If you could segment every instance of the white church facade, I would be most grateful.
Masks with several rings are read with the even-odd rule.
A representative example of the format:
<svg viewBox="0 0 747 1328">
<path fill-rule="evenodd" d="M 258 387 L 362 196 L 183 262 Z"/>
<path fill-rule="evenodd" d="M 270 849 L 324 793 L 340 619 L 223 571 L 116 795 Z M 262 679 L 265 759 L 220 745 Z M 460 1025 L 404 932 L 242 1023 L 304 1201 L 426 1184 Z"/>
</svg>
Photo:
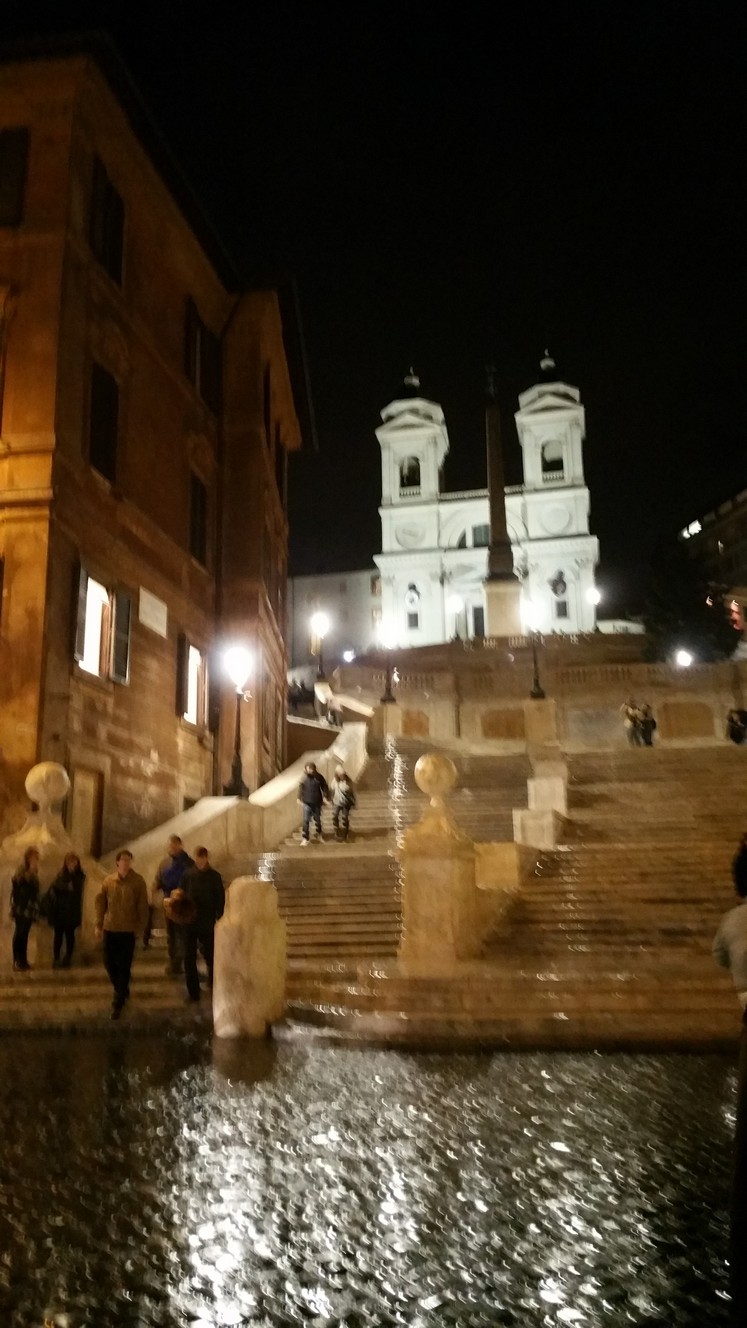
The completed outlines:
<svg viewBox="0 0 747 1328">
<path fill-rule="evenodd" d="M 346 650 L 359 653 L 380 643 L 410 647 L 487 634 L 485 590 L 490 532 L 489 491 L 442 492 L 440 479 L 450 442 L 442 407 L 420 395 L 420 382 L 411 370 L 401 395 L 384 408 L 376 434 L 382 454 L 381 551 L 374 559 L 381 578 L 372 603 L 370 570 L 356 575 L 368 603 L 352 614 L 356 634 L 341 631 L 340 614 L 351 620 L 351 604 L 338 604 L 332 587 L 346 576 L 293 578 L 292 662 L 300 665 L 309 640 L 308 617 L 314 607 L 323 609 L 329 618 L 336 653 Z M 541 363 L 542 379 L 520 395 L 515 419 L 523 464 L 523 484 L 505 489 L 506 517 L 515 573 L 520 583 L 524 626 L 546 633 L 588 633 L 596 627 L 595 569 L 599 558 L 599 542 L 589 530 L 589 493 L 584 476 L 585 414 L 578 389 L 558 379 L 553 361 L 546 355 Z"/>
</svg>

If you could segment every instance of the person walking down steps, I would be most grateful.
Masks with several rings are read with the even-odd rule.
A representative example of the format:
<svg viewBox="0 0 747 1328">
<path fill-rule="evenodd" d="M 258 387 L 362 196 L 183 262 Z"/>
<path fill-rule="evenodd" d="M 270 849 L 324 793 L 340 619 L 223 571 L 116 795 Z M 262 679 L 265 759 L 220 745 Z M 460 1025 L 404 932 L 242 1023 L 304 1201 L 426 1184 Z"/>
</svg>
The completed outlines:
<svg viewBox="0 0 747 1328">
<path fill-rule="evenodd" d="M 78 854 L 71 852 L 66 855 L 62 868 L 53 881 L 44 899 L 47 919 L 54 930 L 53 954 L 55 967 L 70 967 L 75 944 L 75 933 L 82 921 L 82 901 L 85 876 Z M 62 958 L 63 939 L 65 944 L 65 954 Z"/>
<path fill-rule="evenodd" d="M 345 841 L 349 838 L 350 818 L 350 812 L 356 807 L 356 795 L 353 782 L 342 765 L 337 765 L 331 784 L 331 794 L 333 810 L 333 825 L 336 838 L 341 841 Z"/>
<path fill-rule="evenodd" d="M 105 877 L 95 903 L 97 939 L 103 940 L 104 962 L 113 990 L 112 1019 L 117 1021 L 130 994 L 130 978 L 135 947 L 136 933 L 142 933 L 147 925 L 149 914 L 148 896 L 146 884 L 142 876 L 132 870 L 132 854 L 127 850 L 123 850 L 117 855 L 115 872 Z"/>
<path fill-rule="evenodd" d="M 323 776 L 318 770 L 314 762 L 307 762 L 304 775 L 299 785 L 298 800 L 303 810 L 302 839 L 302 847 L 308 846 L 310 834 L 310 826 L 313 820 L 318 840 L 324 842 L 321 819 L 321 810 L 324 801 L 329 801 L 330 795 L 328 786 Z"/>
</svg>

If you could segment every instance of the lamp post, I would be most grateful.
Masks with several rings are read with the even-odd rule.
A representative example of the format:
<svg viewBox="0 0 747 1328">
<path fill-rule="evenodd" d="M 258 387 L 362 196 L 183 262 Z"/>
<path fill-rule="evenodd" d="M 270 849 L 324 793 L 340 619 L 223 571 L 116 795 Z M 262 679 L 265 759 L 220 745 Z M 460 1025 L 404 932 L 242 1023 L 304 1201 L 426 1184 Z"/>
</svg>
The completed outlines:
<svg viewBox="0 0 747 1328">
<path fill-rule="evenodd" d="M 245 695 L 245 688 L 251 671 L 252 657 L 250 651 L 244 646 L 236 645 L 228 648 L 224 655 L 224 663 L 226 671 L 236 691 L 235 731 L 230 783 L 224 786 L 224 795 L 231 796 L 244 797 L 250 792 L 243 779 L 241 749 L 241 703 Z"/>
<path fill-rule="evenodd" d="M 384 691 L 380 699 L 382 704 L 391 704 L 396 703 L 396 699 L 393 693 L 392 686 L 392 649 L 394 645 L 394 641 L 390 632 L 385 627 L 380 630 L 380 642 L 385 654 L 385 684 Z"/>
<path fill-rule="evenodd" d="M 329 630 L 330 624 L 330 620 L 327 614 L 322 611 L 317 611 L 311 617 L 310 624 L 312 632 L 318 641 L 318 657 L 317 680 L 324 680 L 325 678 L 323 655 L 323 640 Z"/>
<path fill-rule="evenodd" d="M 539 663 L 538 646 L 541 640 L 539 628 L 539 612 L 537 606 L 530 600 L 523 600 L 521 605 L 523 619 L 529 634 L 532 650 L 533 672 L 533 679 L 530 694 L 530 699 L 545 699 L 545 692 L 541 685 L 539 670 Z"/>
</svg>

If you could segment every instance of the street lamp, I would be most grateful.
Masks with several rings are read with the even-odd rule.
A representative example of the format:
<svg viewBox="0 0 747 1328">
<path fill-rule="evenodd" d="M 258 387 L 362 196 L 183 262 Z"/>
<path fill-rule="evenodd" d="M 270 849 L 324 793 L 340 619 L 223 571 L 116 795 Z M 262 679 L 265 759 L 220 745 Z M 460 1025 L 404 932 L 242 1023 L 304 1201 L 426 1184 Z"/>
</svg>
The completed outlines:
<svg viewBox="0 0 747 1328">
<path fill-rule="evenodd" d="M 601 593 L 595 585 L 586 590 L 585 598 L 590 605 L 597 607 L 601 601 Z"/>
<path fill-rule="evenodd" d="M 329 630 L 330 626 L 330 620 L 328 615 L 322 611 L 317 611 L 312 616 L 310 620 L 311 631 L 318 641 L 318 656 L 317 679 L 323 681 L 325 677 L 323 657 L 323 641 Z"/>
<path fill-rule="evenodd" d="M 234 645 L 225 650 L 224 657 L 225 671 L 236 689 L 236 700 L 234 750 L 232 762 L 230 783 L 224 786 L 224 795 L 244 797 L 250 792 L 243 779 L 241 749 L 241 703 L 245 695 L 245 688 L 251 672 L 252 656 L 248 648 L 240 645 Z"/>
<path fill-rule="evenodd" d="M 385 688 L 380 700 L 382 704 L 391 704 L 396 703 L 396 699 L 393 693 L 392 686 L 392 661 L 391 652 L 395 642 L 391 633 L 386 627 L 382 627 L 379 632 L 381 645 L 385 653 L 385 666 L 386 670 L 385 679 Z"/>
<path fill-rule="evenodd" d="M 532 600 L 524 599 L 521 606 L 521 611 L 524 622 L 529 634 L 532 649 L 533 669 L 533 679 L 530 694 L 530 699 L 545 699 L 545 692 L 541 685 L 539 673 L 538 645 L 540 641 L 539 623 L 540 615 L 537 605 Z"/>
<path fill-rule="evenodd" d="M 694 656 L 687 650 L 683 648 L 676 651 L 675 660 L 678 667 L 687 668 L 691 666 L 694 661 Z"/>
</svg>

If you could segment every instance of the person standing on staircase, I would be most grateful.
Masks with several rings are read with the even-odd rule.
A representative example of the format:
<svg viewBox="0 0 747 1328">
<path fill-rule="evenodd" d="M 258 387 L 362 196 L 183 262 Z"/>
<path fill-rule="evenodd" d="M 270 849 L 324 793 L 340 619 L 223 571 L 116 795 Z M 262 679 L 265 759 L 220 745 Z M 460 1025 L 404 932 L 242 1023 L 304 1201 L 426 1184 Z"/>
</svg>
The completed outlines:
<svg viewBox="0 0 747 1328">
<path fill-rule="evenodd" d="M 336 838 L 342 841 L 347 841 L 349 834 L 349 826 L 350 812 L 356 805 L 356 795 L 353 782 L 350 778 L 342 765 L 337 765 L 331 784 L 331 794 L 333 810 L 333 825 Z"/>
<path fill-rule="evenodd" d="M 184 966 L 188 996 L 191 1001 L 198 1001 L 200 997 L 200 986 L 197 968 L 197 950 L 199 946 L 206 964 L 208 976 L 207 987 L 212 990 L 214 959 L 214 932 L 217 921 L 222 917 L 225 906 L 225 893 L 223 880 L 219 872 L 211 866 L 207 847 L 198 847 L 195 851 L 194 865 L 185 872 L 182 882 L 182 887 L 187 898 L 194 904 L 196 912 L 195 919 L 183 928 L 184 938 Z"/>
<path fill-rule="evenodd" d="M 164 900 L 168 899 L 171 893 L 182 885 L 182 880 L 186 871 L 194 865 L 193 860 L 184 849 L 182 839 L 177 835 L 171 835 L 167 843 L 167 856 L 159 866 L 154 883 L 151 909 L 154 907 L 158 892 L 162 892 Z M 166 917 L 167 942 L 169 961 L 166 971 L 173 976 L 179 976 L 183 969 L 183 929 Z M 149 940 L 150 923 L 149 919 L 148 936 Z"/>
<path fill-rule="evenodd" d="M 29 971 L 31 967 L 27 958 L 27 947 L 31 927 L 39 915 L 39 872 L 40 855 L 37 848 L 30 847 L 25 850 L 23 861 L 12 879 L 11 890 L 10 913 L 14 923 L 14 928 L 12 944 L 13 966 L 15 971 Z"/>
<path fill-rule="evenodd" d="M 103 941 L 105 967 L 114 991 L 111 1018 L 117 1020 L 129 995 L 130 977 L 137 933 L 142 932 L 148 923 L 149 911 L 146 883 L 142 876 L 132 870 L 132 854 L 126 849 L 117 854 L 116 871 L 105 878 L 95 900 L 96 938 Z"/>
<path fill-rule="evenodd" d="M 302 847 L 308 846 L 310 834 L 310 825 L 313 819 L 319 841 L 324 843 L 324 837 L 322 832 L 321 811 L 323 802 L 328 801 L 330 796 L 328 786 L 322 774 L 318 771 L 315 762 L 308 762 L 305 767 L 304 776 L 299 784 L 298 801 L 303 808 Z"/>
</svg>

